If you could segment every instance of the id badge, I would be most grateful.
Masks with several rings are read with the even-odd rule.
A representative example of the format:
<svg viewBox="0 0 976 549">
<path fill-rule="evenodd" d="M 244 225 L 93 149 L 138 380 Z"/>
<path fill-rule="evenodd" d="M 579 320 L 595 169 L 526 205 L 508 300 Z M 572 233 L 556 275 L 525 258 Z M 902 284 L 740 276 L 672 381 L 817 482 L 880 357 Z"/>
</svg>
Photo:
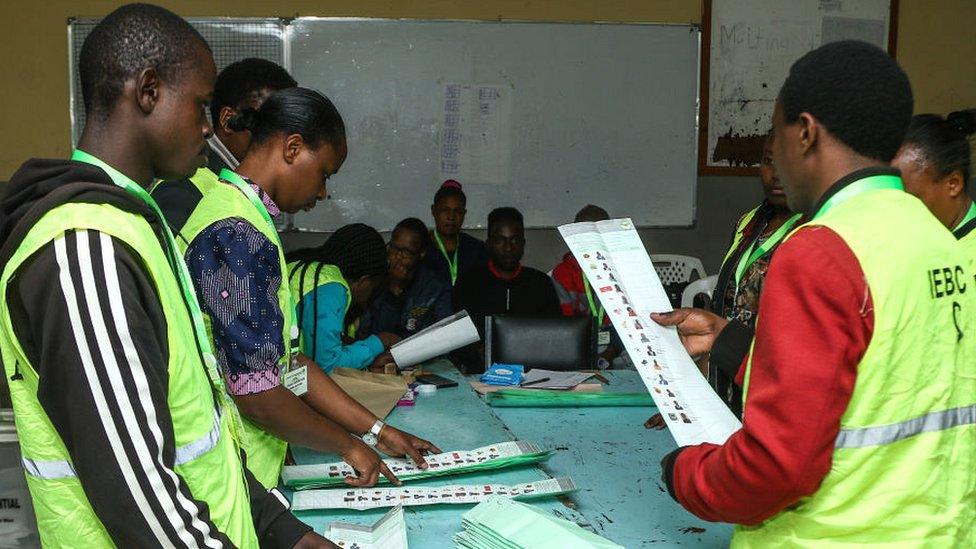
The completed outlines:
<svg viewBox="0 0 976 549">
<path fill-rule="evenodd" d="M 299 365 L 297 360 L 293 360 L 291 365 L 287 371 L 282 375 L 282 382 L 285 387 L 297 396 L 302 396 L 308 392 L 308 375 L 307 366 L 303 364 Z"/>
<path fill-rule="evenodd" d="M 602 346 L 609 345 L 611 341 L 611 334 L 609 329 L 604 329 L 599 331 L 598 336 L 598 345 Z"/>
</svg>

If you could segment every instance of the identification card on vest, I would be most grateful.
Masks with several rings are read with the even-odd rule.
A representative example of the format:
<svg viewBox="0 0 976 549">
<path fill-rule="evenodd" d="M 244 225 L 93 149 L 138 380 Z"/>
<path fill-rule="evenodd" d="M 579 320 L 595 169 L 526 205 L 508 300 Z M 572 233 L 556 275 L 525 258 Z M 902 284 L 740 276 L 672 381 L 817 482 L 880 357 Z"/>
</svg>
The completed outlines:
<svg viewBox="0 0 976 549">
<path fill-rule="evenodd" d="M 598 334 L 598 345 L 602 346 L 609 345 L 611 340 L 611 334 L 609 329 L 601 329 Z"/>
<path fill-rule="evenodd" d="M 308 390 L 308 373 L 306 365 L 293 364 L 282 376 L 282 382 L 288 390 L 292 392 L 297 396 L 303 396 Z"/>
</svg>

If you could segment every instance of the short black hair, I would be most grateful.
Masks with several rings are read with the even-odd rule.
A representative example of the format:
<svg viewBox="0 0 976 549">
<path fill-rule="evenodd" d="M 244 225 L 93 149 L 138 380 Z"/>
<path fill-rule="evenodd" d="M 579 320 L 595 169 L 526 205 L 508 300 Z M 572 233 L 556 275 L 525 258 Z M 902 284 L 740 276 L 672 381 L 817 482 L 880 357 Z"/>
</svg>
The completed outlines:
<svg viewBox="0 0 976 549">
<path fill-rule="evenodd" d="M 488 224 L 487 230 L 489 235 L 492 233 L 494 227 L 499 223 L 510 222 L 516 223 L 524 229 L 524 221 L 523 216 L 519 210 L 513 207 L 500 207 L 493 210 L 489 213 L 487 224 Z"/>
<path fill-rule="evenodd" d="M 79 55 L 79 72 L 86 117 L 93 119 L 103 118 L 110 112 L 121 95 L 126 81 L 147 68 L 155 69 L 161 78 L 170 82 L 178 83 L 184 71 L 201 46 L 211 53 L 208 43 L 189 23 L 177 15 L 163 8 L 148 4 L 128 4 L 113 11 L 100 21 L 86 38 Z"/>
<path fill-rule="evenodd" d="M 610 219 L 609 213 L 604 209 L 595 205 L 589 204 L 578 211 L 574 219 L 574 222 L 593 222 L 606 220 Z"/>
<path fill-rule="evenodd" d="M 393 232 L 403 229 L 413 232 L 420 238 L 422 251 L 426 251 L 428 248 L 430 243 L 430 239 L 427 227 L 423 221 L 418 218 L 412 217 L 401 220 L 394 228 Z"/>
<path fill-rule="evenodd" d="M 793 64 L 779 94 L 779 100 L 787 123 L 795 122 L 803 111 L 813 115 L 833 136 L 862 156 L 888 163 L 893 159 L 903 141 L 913 110 L 913 97 L 908 78 L 897 62 L 881 49 L 865 42 L 849 40 L 826 44 L 806 54 Z"/>
<path fill-rule="evenodd" d="M 968 137 L 976 131 L 976 108 L 971 110 L 954 112 L 945 117 L 935 114 L 920 114 L 912 117 L 905 139 L 905 144 L 916 147 L 935 170 L 936 176 L 945 177 L 956 171 L 961 172 L 964 183 L 968 183 L 970 176 L 971 152 Z"/>
<path fill-rule="evenodd" d="M 466 196 L 460 183 L 452 179 L 444 181 L 435 194 L 433 204 L 437 205 L 440 201 L 449 197 L 458 197 L 462 203 L 466 205 Z"/>
<path fill-rule="evenodd" d="M 329 98 L 314 90 L 301 87 L 293 87 L 277 91 L 270 95 L 260 109 L 249 108 L 243 109 L 231 120 L 230 127 L 236 131 L 247 130 L 252 132 L 251 146 L 259 145 L 273 136 L 283 134 L 288 135 L 299 134 L 310 147 L 316 148 L 323 142 L 330 144 L 337 151 L 346 138 L 344 122 L 336 107 Z"/>
<path fill-rule="evenodd" d="M 229 65 L 220 72 L 216 80 L 213 99 L 211 103 L 211 115 L 213 126 L 217 128 L 220 110 L 225 106 L 237 110 L 245 100 L 264 89 L 270 89 L 272 92 L 297 86 L 297 82 L 284 68 L 269 60 L 258 58 L 245 58 Z"/>
</svg>

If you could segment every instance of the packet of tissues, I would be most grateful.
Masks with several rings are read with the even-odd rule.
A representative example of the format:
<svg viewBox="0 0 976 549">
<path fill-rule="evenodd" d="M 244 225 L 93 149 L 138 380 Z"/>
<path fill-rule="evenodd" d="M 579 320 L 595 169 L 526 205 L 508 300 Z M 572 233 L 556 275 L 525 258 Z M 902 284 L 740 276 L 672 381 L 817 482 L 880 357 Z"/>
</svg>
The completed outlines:
<svg viewBox="0 0 976 549">
<path fill-rule="evenodd" d="M 507 364 L 493 363 L 480 378 L 482 382 L 491 385 L 514 386 L 520 385 L 524 377 L 524 366 L 520 364 Z"/>
</svg>

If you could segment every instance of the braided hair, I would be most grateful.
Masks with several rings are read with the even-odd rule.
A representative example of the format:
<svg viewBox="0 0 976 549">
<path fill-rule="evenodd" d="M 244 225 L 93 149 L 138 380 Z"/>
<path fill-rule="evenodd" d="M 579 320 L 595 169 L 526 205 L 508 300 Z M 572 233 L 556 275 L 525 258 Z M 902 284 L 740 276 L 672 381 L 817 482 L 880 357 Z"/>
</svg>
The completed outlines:
<svg viewBox="0 0 976 549">
<path fill-rule="evenodd" d="M 303 288 L 306 280 L 317 280 L 326 265 L 333 265 L 339 269 L 343 277 L 348 281 L 354 281 L 366 276 L 382 276 L 387 273 L 388 267 L 386 248 L 383 238 L 374 228 L 364 224 L 358 223 L 344 226 L 331 235 L 321 246 L 296 250 L 285 255 L 288 263 L 296 263 L 289 273 L 289 285 L 298 276 L 299 288 Z M 312 344 L 310 356 L 314 359 L 316 347 L 317 315 L 313 315 Z M 299 299 L 296 313 L 298 319 L 304 318 L 304 301 Z M 313 292 L 313 312 L 318 311 L 317 292 Z"/>
</svg>

